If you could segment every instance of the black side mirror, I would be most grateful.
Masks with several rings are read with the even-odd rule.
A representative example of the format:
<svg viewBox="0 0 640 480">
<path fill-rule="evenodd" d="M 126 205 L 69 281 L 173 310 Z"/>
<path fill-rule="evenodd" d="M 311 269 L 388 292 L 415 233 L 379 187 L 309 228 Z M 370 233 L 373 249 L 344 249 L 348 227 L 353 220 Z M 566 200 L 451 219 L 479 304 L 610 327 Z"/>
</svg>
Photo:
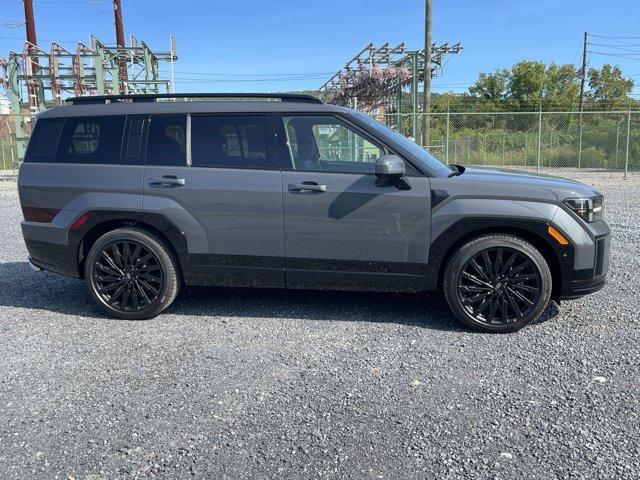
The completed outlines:
<svg viewBox="0 0 640 480">
<path fill-rule="evenodd" d="M 396 155 L 383 155 L 376 160 L 375 169 L 375 174 L 381 178 L 401 178 L 405 176 L 406 170 L 404 161 Z"/>
<path fill-rule="evenodd" d="M 390 181 L 400 190 L 410 190 L 411 186 L 407 179 L 405 178 L 406 168 L 404 161 L 396 155 L 383 155 L 376 160 L 375 169 L 375 174 L 380 179 Z"/>
</svg>

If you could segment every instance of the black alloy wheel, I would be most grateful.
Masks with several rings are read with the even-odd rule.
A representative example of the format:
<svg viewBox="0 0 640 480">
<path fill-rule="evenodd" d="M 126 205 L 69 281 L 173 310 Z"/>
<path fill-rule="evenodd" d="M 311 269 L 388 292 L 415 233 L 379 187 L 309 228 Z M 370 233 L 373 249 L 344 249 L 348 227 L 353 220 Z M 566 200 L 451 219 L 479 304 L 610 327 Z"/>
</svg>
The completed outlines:
<svg viewBox="0 0 640 480">
<path fill-rule="evenodd" d="M 446 266 L 443 277 L 443 287 L 446 299 L 454 314 L 465 324 L 479 331 L 495 333 L 506 333 L 516 331 L 539 318 L 550 301 L 553 282 L 549 265 L 540 251 L 532 244 L 520 237 L 508 234 L 496 233 L 484 235 L 468 241 L 453 253 Z"/>
<path fill-rule="evenodd" d="M 514 249 L 502 247 L 494 247 L 482 251 L 476 254 L 465 263 L 458 278 L 457 288 L 460 302 L 470 316 L 480 322 L 490 325 L 507 325 L 526 318 L 535 308 L 540 297 L 542 280 L 540 272 L 528 256 Z"/>
<path fill-rule="evenodd" d="M 95 260 L 92 270 L 92 280 L 95 290 L 110 307 L 121 312 L 139 312 L 148 308 L 157 300 L 163 291 L 164 277 L 162 266 L 159 259 L 151 250 L 140 243 L 129 240 L 118 240 L 105 245 Z"/>
</svg>

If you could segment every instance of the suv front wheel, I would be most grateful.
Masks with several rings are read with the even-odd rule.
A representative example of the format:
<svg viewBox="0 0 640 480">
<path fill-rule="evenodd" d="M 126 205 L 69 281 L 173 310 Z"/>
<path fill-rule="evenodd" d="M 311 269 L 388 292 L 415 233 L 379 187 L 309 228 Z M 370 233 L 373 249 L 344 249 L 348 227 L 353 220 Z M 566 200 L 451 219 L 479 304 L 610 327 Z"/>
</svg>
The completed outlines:
<svg viewBox="0 0 640 480">
<path fill-rule="evenodd" d="M 450 308 L 461 321 L 474 329 L 486 332 L 504 333 L 516 331 L 538 318 L 545 309 L 550 299 L 552 286 L 552 279 L 548 264 L 540 252 L 530 243 L 516 236 L 501 234 L 492 234 L 477 238 L 466 243 L 452 256 L 447 265 L 444 276 L 444 293 Z"/>
<path fill-rule="evenodd" d="M 145 230 L 134 228 L 119 228 L 103 235 L 92 246 L 87 256 L 85 264 L 85 279 L 89 292 L 102 310 L 114 317 L 131 320 L 146 319 L 156 316 L 170 305 L 177 295 L 180 286 L 177 261 L 171 251 L 160 238 Z"/>
</svg>

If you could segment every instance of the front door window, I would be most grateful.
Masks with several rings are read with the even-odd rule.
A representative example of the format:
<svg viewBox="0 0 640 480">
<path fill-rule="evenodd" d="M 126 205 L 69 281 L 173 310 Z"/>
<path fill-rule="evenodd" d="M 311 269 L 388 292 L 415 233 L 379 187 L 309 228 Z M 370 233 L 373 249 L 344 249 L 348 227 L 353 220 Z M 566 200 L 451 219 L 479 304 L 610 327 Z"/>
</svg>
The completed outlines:
<svg viewBox="0 0 640 480">
<path fill-rule="evenodd" d="M 334 116 L 285 116 L 283 119 L 292 166 L 294 170 L 345 173 L 373 174 L 375 170 L 375 162 L 384 152 L 383 148 L 375 143 L 351 126 Z"/>
</svg>

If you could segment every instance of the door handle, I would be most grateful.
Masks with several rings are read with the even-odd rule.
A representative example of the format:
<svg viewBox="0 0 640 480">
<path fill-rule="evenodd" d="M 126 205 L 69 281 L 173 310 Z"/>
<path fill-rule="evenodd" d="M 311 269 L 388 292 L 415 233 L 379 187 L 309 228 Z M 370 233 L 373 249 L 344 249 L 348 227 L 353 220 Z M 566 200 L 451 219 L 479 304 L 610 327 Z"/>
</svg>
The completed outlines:
<svg viewBox="0 0 640 480">
<path fill-rule="evenodd" d="M 164 175 L 160 178 L 149 178 L 149 186 L 183 186 L 186 184 L 186 180 L 183 178 L 178 178 L 174 175 Z"/>
<path fill-rule="evenodd" d="M 326 185 L 321 185 L 316 182 L 311 182 L 307 181 L 297 184 L 289 184 L 288 188 L 289 192 L 298 193 L 308 192 L 312 192 L 323 193 L 327 191 Z"/>
</svg>

